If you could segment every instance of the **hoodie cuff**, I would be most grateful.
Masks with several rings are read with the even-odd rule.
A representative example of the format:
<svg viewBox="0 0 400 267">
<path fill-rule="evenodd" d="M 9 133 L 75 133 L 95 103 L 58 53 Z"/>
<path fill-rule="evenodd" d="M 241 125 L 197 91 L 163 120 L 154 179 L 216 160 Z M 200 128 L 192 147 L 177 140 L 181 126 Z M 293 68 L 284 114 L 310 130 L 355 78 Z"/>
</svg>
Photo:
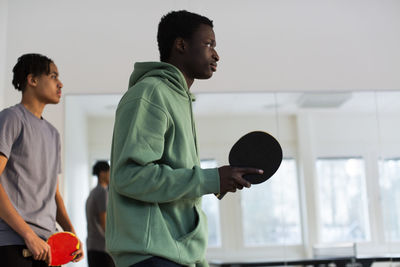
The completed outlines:
<svg viewBox="0 0 400 267">
<path fill-rule="evenodd" d="M 202 169 L 204 179 L 203 188 L 205 194 L 219 193 L 220 189 L 220 179 L 219 175 L 218 168 L 213 168 L 209 169 Z"/>
</svg>

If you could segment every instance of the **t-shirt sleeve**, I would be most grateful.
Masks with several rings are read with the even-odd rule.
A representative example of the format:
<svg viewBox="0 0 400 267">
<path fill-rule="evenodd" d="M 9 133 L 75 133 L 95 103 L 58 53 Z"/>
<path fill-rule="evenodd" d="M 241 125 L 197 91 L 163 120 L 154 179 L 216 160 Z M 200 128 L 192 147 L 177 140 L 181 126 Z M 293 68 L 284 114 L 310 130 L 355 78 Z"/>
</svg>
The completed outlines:
<svg viewBox="0 0 400 267">
<path fill-rule="evenodd" d="M 11 150 L 13 145 L 19 136 L 21 129 L 21 121 L 17 114 L 10 110 L 7 109 L 0 112 L 0 152 L 8 158 L 10 157 Z"/>
</svg>

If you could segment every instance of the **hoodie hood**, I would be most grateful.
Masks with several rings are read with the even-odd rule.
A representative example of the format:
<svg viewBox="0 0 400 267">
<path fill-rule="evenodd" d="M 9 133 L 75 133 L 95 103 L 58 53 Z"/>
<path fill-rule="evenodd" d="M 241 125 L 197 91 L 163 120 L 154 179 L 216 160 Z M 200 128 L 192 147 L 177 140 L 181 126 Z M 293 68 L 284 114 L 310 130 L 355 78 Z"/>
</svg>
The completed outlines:
<svg viewBox="0 0 400 267">
<path fill-rule="evenodd" d="M 145 78 L 150 77 L 157 77 L 161 78 L 174 90 L 178 93 L 185 96 L 189 95 L 193 100 L 194 96 L 190 92 L 187 86 L 186 81 L 181 71 L 176 67 L 168 63 L 162 62 L 137 62 L 134 66 L 134 70 L 130 77 L 129 84 L 129 88 L 130 88 Z"/>
</svg>

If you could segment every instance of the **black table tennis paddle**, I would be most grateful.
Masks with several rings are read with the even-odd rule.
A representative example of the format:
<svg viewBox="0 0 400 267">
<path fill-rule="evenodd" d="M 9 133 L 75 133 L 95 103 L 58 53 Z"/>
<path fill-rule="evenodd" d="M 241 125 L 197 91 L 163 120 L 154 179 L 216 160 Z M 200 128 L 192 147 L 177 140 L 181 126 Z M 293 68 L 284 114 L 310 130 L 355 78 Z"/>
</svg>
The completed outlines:
<svg viewBox="0 0 400 267">
<path fill-rule="evenodd" d="M 263 174 L 251 174 L 245 175 L 242 177 L 252 184 L 258 184 L 264 182 L 274 175 L 274 174 L 278 169 L 282 161 L 282 149 L 278 141 L 271 135 L 262 131 L 254 131 L 242 136 L 232 147 L 229 154 L 229 165 L 236 167 L 250 167 L 264 170 Z M 217 194 L 218 199 L 222 199 L 225 194 Z"/>
</svg>

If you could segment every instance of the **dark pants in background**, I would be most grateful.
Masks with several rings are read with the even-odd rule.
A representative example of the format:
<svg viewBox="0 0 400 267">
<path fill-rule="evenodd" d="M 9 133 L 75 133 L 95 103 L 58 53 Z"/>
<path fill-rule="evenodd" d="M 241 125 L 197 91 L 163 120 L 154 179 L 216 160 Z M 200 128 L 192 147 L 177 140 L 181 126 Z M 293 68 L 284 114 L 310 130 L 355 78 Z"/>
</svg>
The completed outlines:
<svg viewBox="0 0 400 267">
<path fill-rule="evenodd" d="M 9 246 L 0 246 L 0 266 L 3 267 L 48 267 L 47 263 L 44 261 L 37 261 L 35 260 L 31 257 L 23 257 L 22 252 L 23 249 L 27 249 L 25 245 L 11 245 Z"/>
<path fill-rule="evenodd" d="M 108 253 L 100 251 L 89 250 L 87 255 L 88 265 L 90 267 L 115 267 L 115 265 L 112 258 Z"/>
</svg>

